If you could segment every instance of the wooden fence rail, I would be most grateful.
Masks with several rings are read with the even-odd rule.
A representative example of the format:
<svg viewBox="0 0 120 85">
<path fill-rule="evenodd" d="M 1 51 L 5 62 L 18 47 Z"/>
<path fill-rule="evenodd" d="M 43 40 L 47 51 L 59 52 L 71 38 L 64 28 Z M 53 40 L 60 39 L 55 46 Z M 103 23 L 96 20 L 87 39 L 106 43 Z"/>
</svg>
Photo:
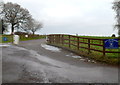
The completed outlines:
<svg viewBox="0 0 120 85">
<path fill-rule="evenodd" d="M 69 48 L 73 47 L 72 46 L 76 47 L 77 51 L 78 50 L 82 48 L 83 49 L 87 49 L 89 54 L 92 50 L 93 51 L 101 52 L 103 55 L 104 57 L 106 54 L 107 53 L 120 53 L 119 51 L 108 51 L 104 46 L 104 39 L 89 38 L 82 37 L 70 35 L 55 34 L 54 35 L 50 35 L 46 36 L 48 37 L 48 43 L 53 44 L 54 44 L 68 45 Z M 101 49 L 96 49 L 96 47 L 100 48 Z M 120 48 L 120 44 L 119 42 L 119 46 Z M 120 39 L 119 40 L 120 42 Z"/>
</svg>

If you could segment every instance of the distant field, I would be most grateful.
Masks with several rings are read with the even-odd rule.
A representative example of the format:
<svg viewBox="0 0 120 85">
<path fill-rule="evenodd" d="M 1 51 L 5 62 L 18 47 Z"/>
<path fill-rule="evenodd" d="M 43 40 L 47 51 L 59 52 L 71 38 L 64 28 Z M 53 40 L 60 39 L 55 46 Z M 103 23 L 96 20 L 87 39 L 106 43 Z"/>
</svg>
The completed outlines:
<svg viewBox="0 0 120 85">
<path fill-rule="evenodd" d="M 100 36 L 80 36 L 78 37 L 83 37 L 87 38 L 85 37 L 89 38 L 102 39 L 117 39 L 119 37 L 108 37 L 102 36 L 104 37 Z"/>
<path fill-rule="evenodd" d="M 25 35 L 20 35 L 20 41 L 24 41 L 28 40 L 39 39 L 45 38 L 45 35 L 33 35 L 35 36 L 31 35 L 29 37 L 25 37 Z M 0 35 L 0 43 L 6 43 L 13 42 L 13 36 L 11 35 Z M 7 41 L 4 41 L 3 38 L 6 37 L 7 39 Z"/>
</svg>

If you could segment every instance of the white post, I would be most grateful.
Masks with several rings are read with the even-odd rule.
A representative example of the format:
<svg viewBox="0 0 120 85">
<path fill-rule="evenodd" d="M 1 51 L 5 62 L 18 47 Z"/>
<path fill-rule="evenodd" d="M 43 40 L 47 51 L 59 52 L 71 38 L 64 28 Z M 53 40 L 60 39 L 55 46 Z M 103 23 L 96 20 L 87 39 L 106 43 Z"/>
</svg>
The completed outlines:
<svg viewBox="0 0 120 85">
<path fill-rule="evenodd" d="M 15 44 L 19 44 L 19 36 L 18 35 L 14 35 L 13 39 L 14 39 L 13 43 Z"/>
</svg>

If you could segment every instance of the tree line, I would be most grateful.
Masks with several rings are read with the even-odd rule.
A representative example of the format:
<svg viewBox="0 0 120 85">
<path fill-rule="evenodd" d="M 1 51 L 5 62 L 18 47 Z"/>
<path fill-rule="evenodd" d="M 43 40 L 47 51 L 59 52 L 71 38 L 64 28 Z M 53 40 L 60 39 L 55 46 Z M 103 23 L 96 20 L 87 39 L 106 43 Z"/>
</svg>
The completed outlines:
<svg viewBox="0 0 120 85">
<path fill-rule="evenodd" d="M 14 34 L 15 31 L 19 31 L 29 33 L 35 34 L 36 31 L 41 29 L 43 26 L 43 24 L 41 22 L 34 19 L 28 10 L 20 6 L 19 4 L 10 2 L 6 3 L 0 2 L 0 6 L 2 10 L 0 11 L 1 27 L 1 32 L 2 34 L 7 31 L 8 31 L 8 26 L 11 27 L 11 34 Z"/>
<path fill-rule="evenodd" d="M 116 23 L 115 28 L 119 29 L 118 30 L 118 34 L 120 38 L 120 0 L 115 0 L 113 3 L 112 9 L 116 12 L 116 17 L 115 15 L 116 20 Z"/>
</svg>

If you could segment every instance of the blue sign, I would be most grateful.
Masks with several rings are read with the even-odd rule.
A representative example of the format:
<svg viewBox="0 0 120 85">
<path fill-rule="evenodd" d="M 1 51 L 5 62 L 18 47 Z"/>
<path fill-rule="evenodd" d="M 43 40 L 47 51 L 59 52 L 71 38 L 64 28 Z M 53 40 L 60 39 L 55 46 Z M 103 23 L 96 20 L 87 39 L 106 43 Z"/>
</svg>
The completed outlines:
<svg viewBox="0 0 120 85">
<path fill-rule="evenodd" d="M 3 37 L 3 41 L 8 41 L 7 37 Z"/>
<path fill-rule="evenodd" d="M 118 49 L 119 47 L 119 46 L 118 42 L 119 44 L 118 39 L 105 39 L 104 42 L 104 47 L 108 49 Z"/>
</svg>

